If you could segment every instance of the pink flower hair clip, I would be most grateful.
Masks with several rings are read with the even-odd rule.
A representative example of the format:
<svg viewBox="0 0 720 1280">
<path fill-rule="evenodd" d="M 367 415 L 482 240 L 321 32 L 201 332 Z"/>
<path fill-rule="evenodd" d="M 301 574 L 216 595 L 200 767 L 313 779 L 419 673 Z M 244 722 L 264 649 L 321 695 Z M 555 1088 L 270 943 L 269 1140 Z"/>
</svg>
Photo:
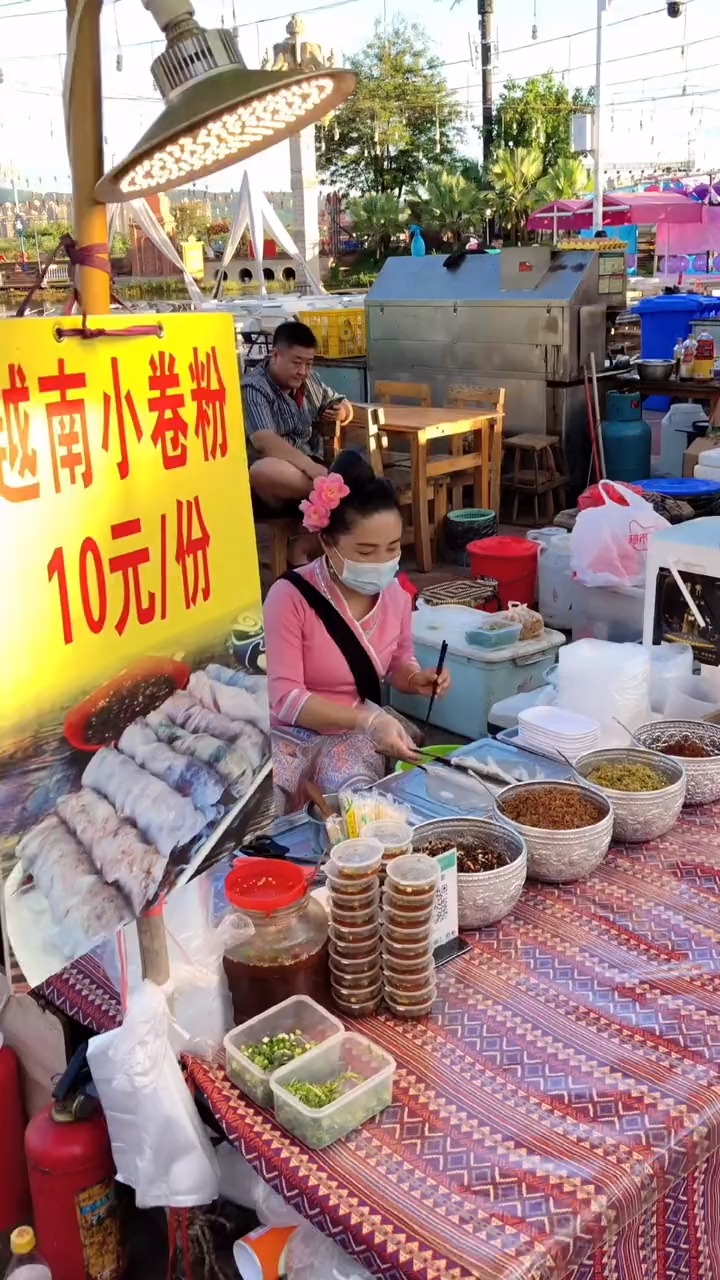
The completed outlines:
<svg viewBox="0 0 720 1280">
<path fill-rule="evenodd" d="M 308 532 L 318 533 L 329 525 L 332 510 L 337 508 L 342 500 L 349 495 L 350 489 L 339 475 L 331 473 L 315 479 L 310 496 L 299 504 L 303 517 L 303 526 Z"/>
</svg>

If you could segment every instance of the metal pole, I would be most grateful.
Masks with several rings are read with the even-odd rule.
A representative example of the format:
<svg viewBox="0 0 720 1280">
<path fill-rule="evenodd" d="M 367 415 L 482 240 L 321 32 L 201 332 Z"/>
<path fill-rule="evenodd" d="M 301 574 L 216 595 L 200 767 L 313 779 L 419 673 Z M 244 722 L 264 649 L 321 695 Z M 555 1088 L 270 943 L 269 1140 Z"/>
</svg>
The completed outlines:
<svg viewBox="0 0 720 1280">
<path fill-rule="evenodd" d="M 69 158 L 72 184 L 73 230 L 79 246 L 104 245 L 99 256 L 108 258 L 106 206 L 95 199 L 94 190 L 103 173 L 102 99 L 101 78 L 100 23 L 101 0 L 67 0 L 67 29 L 70 36 L 76 12 L 81 10 L 77 32 L 67 128 Z M 110 276 L 94 267 L 80 267 L 77 280 L 84 309 L 89 314 L 104 314 L 110 311 Z"/>
<path fill-rule="evenodd" d="M 482 116 L 483 162 L 487 165 L 492 151 L 494 128 L 492 50 L 494 38 L 494 0 L 477 0 L 481 43 Z"/>
<path fill-rule="evenodd" d="M 607 6 L 607 0 L 597 0 L 596 59 L 595 102 L 593 129 L 594 175 L 593 229 L 597 231 L 603 228 L 603 211 L 604 173 L 602 151 L 602 123 L 604 70 L 603 63 L 603 44 L 605 13 Z"/>
</svg>

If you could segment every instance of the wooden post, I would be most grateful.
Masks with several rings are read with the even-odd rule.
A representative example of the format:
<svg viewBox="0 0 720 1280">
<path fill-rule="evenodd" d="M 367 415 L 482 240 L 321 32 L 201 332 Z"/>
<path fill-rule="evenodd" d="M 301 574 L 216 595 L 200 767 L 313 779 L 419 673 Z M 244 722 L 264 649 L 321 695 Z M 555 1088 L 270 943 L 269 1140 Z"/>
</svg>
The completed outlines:
<svg viewBox="0 0 720 1280">
<path fill-rule="evenodd" d="M 169 960 L 163 914 L 163 903 L 138 918 L 137 923 L 143 978 L 147 979 L 162 987 L 170 978 Z"/>
<path fill-rule="evenodd" d="M 104 172 L 103 149 L 100 26 L 101 0 L 71 0 L 67 0 L 67 23 L 69 54 L 72 55 L 71 36 L 76 13 L 83 7 L 75 36 L 75 48 L 67 126 L 69 158 L 72 182 L 73 226 L 75 238 L 80 247 L 107 243 L 107 218 L 105 205 L 95 200 L 94 189 Z M 110 276 L 94 267 L 80 267 L 76 278 L 84 309 L 87 314 L 105 315 L 110 309 Z M 107 247 L 102 257 L 108 257 Z"/>
</svg>

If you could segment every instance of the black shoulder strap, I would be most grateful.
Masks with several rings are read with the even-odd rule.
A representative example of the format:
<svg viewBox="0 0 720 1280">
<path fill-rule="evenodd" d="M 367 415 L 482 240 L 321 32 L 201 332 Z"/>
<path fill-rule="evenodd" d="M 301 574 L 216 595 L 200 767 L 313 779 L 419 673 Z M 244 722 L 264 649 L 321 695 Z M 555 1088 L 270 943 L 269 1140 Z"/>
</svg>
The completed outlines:
<svg viewBox="0 0 720 1280">
<path fill-rule="evenodd" d="M 315 586 L 294 570 L 289 570 L 283 577 L 295 587 L 314 611 L 346 660 L 353 676 L 360 699 L 382 705 L 382 694 L 380 678 L 372 659 L 351 627 L 328 599 Z"/>
</svg>

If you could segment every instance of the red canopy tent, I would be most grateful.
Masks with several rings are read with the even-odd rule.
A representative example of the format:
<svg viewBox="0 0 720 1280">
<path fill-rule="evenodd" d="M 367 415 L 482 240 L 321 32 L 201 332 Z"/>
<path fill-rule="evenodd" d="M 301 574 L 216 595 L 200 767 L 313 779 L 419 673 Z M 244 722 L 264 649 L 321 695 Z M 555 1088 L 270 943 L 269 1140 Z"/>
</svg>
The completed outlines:
<svg viewBox="0 0 720 1280">
<path fill-rule="evenodd" d="M 629 225 L 698 224 L 703 223 L 703 212 L 708 207 L 680 193 L 667 191 L 620 195 L 605 194 L 603 201 L 603 227 Z M 593 198 L 580 200 L 557 201 L 534 212 L 528 220 L 528 229 L 536 231 L 547 230 L 568 230 L 574 232 L 590 228 L 593 224 Z"/>
</svg>

